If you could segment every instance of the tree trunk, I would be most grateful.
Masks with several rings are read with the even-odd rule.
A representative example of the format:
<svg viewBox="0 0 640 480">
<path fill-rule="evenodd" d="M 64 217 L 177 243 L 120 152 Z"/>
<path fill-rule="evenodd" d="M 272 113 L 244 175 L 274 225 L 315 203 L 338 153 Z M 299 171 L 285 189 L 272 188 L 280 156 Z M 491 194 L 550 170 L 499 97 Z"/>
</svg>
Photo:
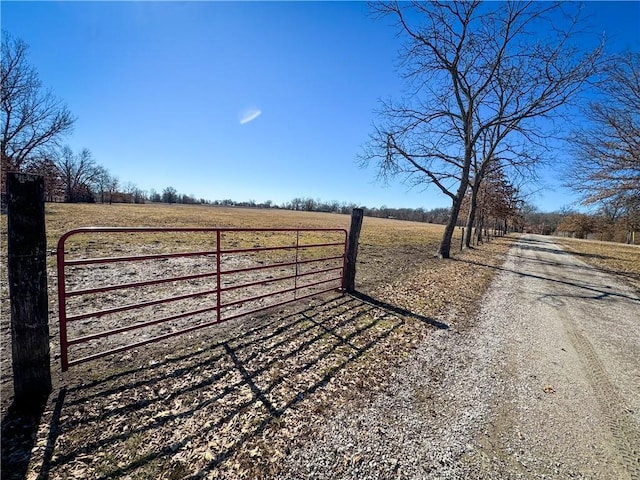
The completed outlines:
<svg viewBox="0 0 640 480">
<path fill-rule="evenodd" d="M 444 259 L 450 258 L 450 252 L 453 234 L 457 223 L 458 217 L 463 200 L 467 190 L 473 150 L 473 145 L 471 140 L 472 106 L 470 105 L 466 113 L 465 126 L 465 150 L 463 166 L 460 179 L 460 183 L 455 196 L 452 197 L 452 205 L 450 217 L 443 234 L 438 253 L 439 258 Z"/>
<path fill-rule="evenodd" d="M 477 237 L 476 240 L 476 244 L 478 245 L 482 243 L 482 238 L 484 223 L 484 219 L 482 215 L 479 215 L 477 219 L 477 223 L 475 231 Z"/>
<path fill-rule="evenodd" d="M 474 182 L 472 189 L 470 205 L 465 232 L 465 236 L 464 243 L 466 248 L 471 248 L 471 244 L 472 230 L 475 220 L 476 213 L 477 207 L 477 203 L 478 185 Z"/>
<path fill-rule="evenodd" d="M 459 213 L 466 188 L 466 179 L 458 189 L 457 195 L 453 198 L 450 216 L 447 224 L 439 247 L 438 254 L 439 258 L 444 259 L 450 258 L 450 252 L 453 234 L 454 233 Z"/>
<path fill-rule="evenodd" d="M 444 259 L 450 258 L 450 251 L 452 240 L 453 235 L 457 221 L 457 217 L 459 213 L 460 207 L 460 202 L 454 199 L 451 211 L 451 215 L 449 220 L 446 226 L 439 248 L 438 253 L 439 258 Z"/>
</svg>

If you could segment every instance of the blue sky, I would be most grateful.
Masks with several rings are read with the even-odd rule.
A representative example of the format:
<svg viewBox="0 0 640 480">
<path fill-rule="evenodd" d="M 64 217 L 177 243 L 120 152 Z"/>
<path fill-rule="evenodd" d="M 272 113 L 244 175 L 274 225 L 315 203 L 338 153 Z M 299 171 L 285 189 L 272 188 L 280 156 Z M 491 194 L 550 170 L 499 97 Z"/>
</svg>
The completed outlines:
<svg viewBox="0 0 640 480">
<path fill-rule="evenodd" d="M 2 28 L 30 45 L 30 62 L 36 67 L 44 84 L 66 103 L 78 120 L 67 142 L 74 150 L 89 147 L 97 161 L 123 182 L 131 181 L 145 190 L 170 186 L 199 198 L 285 202 L 295 197 L 309 197 L 375 206 L 436 208 L 450 206 L 449 200 L 432 187 L 422 190 L 405 186 L 400 181 L 386 185 L 376 181 L 375 167 L 359 168 L 357 156 L 370 134 L 379 98 L 399 98 L 403 85 L 396 69 L 401 42 L 388 19 L 374 20 L 363 2 L 1 2 Z M 606 31 L 608 51 L 640 48 L 640 2 L 587 2 L 585 6 L 596 32 Z M 560 187 L 557 168 L 542 172 L 544 192 L 530 200 L 547 212 L 570 204 L 576 199 Z"/>
</svg>

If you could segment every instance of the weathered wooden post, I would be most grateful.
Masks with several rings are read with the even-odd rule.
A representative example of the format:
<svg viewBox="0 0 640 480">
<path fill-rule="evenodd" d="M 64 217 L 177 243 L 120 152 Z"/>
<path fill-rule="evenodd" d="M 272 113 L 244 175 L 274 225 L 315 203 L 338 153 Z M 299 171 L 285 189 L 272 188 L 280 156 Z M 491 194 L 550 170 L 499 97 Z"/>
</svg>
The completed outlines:
<svg viewBox="0 0 640 480">
<path fill-rule="evenodd" d="M 16 173 L 8 173 L 6 178 L 8 241 L 7 247 L 9 292 L 11 309 L 12 358 L 14 389 L 14 404 L 18 407 L 28 407 L 41 403 L 51 391 L 50 353 L 49 340 L 45 221 L 44 198 L 44 181 L 42 176 Z"/>
<path fill-rule="evenodd" d="M 352 210 L 351 223 L 348 237 L 346 257 L 345 268 L 345 272 L 343 280 L 343 289 L 348 292 L 354 292 L 355 288 L 356 264 L 359 239 L 363 218 L 363 208 L 356 208 Z"/>
</svg>

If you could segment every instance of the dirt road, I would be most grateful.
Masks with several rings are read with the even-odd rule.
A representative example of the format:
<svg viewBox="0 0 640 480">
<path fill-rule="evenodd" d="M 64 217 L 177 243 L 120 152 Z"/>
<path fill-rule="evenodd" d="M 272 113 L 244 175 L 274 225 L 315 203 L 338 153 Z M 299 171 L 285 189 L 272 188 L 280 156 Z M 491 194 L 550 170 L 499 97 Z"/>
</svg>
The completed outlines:
<svg viewBox="0 0 640 480">
<path fill-rule="evenodd" d="M 640 477 L 640 300 L 634 290 L 611 276 L 589 267 L 544 236 L 524 236 L 513 248 L 487 299 L 483 314 L 503 340 L 497 354 L 496 372 L 500 379 L 499 391 L 494 396 L 484 446 L 500 461 L 488 469 L 535 475 L 620 479 Z"/>
<path fill-rule="evenodd" d="M 479 317 L 470 325 L 457 324 L 452 318 L 452 328 L 432 334 L 399 371 L 391 373 L 395 380 L 387 390 L 363 406 L 334 416 L 308 445 L 294 452 L 287 460 L 282 478 L 383 478 L 566 479 L 640 479 L 640 299 L 637 287 L 588 266 L 546 237 L 526 235 L 515 244 L 485 298 Z"/>
</svg>

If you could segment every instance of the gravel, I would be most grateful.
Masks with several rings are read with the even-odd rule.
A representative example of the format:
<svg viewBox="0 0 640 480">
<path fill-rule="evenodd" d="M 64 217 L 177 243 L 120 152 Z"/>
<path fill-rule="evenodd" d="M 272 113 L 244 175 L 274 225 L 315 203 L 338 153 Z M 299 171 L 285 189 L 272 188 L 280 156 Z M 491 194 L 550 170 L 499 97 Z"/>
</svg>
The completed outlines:
<svg viewBox="0 0 640 480">
<path fill-rule="evenodd" d="M 499 347 L 499 338 L 490 336 L 476 337 L 471 332 L 461 333 L 454 328 L 447 330 L 438 330 L 416 349 L 401 368 L 390 374 L 394 377 L 386 391 L 376 396 L 358 409 L 340 412 L 327 423 L 305 447 L 293 452 L 286 460 L 280 479 L 306 478 L 384 479 L 393 478 L 463 478 L 473 474 L 473 470 L 461 458 L 479 454 L 474 438 L 481 433 L 482 420 L 489 412 L 488 397 L 482 393 L 496 387 L 497 379 L 489 367 Z"/>
<path fill-rule="evenodd" d="M 640 450 L 637 403 L 640 397 L 639 366 L 639 300 L 634 291 L 610 276 L 593 270 L 544 237 L 525 236 L 516 244 L 485 297 L 480 313 L 470 327 L 456 326 L 456 318 L 450 319 L 451 328 L 430 334 L 401 366 L 389 374 L 392 378 L 385 390 L 354 406 L 337 413 L 313 433 L 313 437 L 284 460 L 279 478 L 356 479 L 563 478 L 640 479 Z M 603 337 L 609 340 L 604 348 L 597 340 Z"/>
</svg>

